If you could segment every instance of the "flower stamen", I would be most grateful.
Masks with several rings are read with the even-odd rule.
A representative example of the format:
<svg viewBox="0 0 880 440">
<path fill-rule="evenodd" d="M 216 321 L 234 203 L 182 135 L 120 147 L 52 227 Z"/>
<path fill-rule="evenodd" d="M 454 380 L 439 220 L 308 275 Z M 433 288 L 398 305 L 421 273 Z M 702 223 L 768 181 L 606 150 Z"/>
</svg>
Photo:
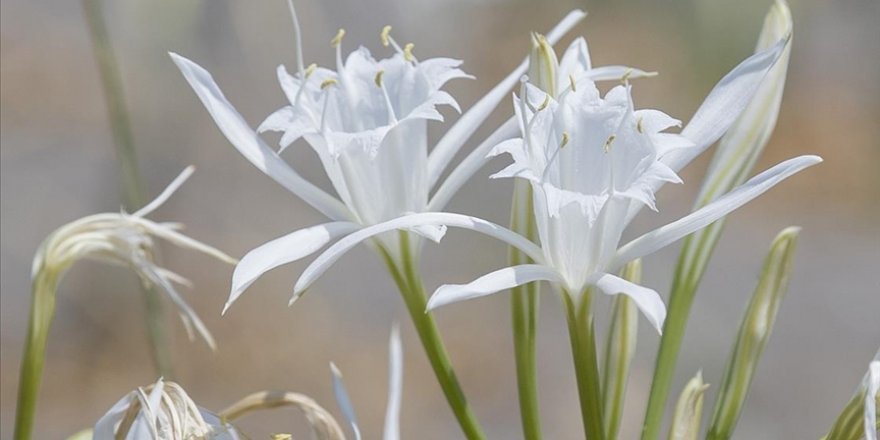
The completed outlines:
<svg viewBox="0 0 880 440">
<path fill-rule="evenodd" d="M 404 46 L 403 53 L 404 57 L 406 61 L 411 62 L 415 62 L 416 60 L 412 52 L 414 47 L 414 43 L 408 43 Z"/>
<path fill-rule="evenodd" d="M 576 81 L 573 75 L 569 74 L 568 77 L 570 84 L 570 88 L 572 92 L 576 92 Z"/>
<path fill-rule="evenodd" d="M 379 70 L 376 75 L 374 80 L 376 84 L 382 91 L 386 106 L 387 110 L 387 116 L 391 124 L 398 122 L 389 96 L 387 90 L 384 85 L 383 78 L 385 71 L 383 70 Z"/>
<path fill-rule="evenodd" d="M 612 144 L 616 138 L 616 135 L 613 134 L 609 136 L 604 145 L 603 148 L 604 153 L 609 153 L 611 148 Z"/>
</svg>

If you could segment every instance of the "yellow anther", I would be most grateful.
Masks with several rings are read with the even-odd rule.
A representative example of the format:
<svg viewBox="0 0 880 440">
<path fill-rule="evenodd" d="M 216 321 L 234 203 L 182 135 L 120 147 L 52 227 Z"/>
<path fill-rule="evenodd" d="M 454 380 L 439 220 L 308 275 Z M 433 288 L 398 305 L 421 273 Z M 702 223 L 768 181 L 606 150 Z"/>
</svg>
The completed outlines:
<svg viewBox="0 0 880 440">
<path fill-rule="evenodd" d="M 390 42 L 390 33 L 392 29 L 393 28 L 389 25 L 385 25 L 387 26 L 384 26 L 380 34 L 380 38 L 382 43 L 385 47 L 389 46 Z"/>
<path fill-rule="evenodd" d="M 633 73 L 633 69 L 632 68 L 628 68 L 623 75 L 622 74 L 621 80 L 624 84 L 628 83 L 628 81 L 630 77 Z"/>
<path fill-rule="evenodd" d="M 309 78 L 314 72 L 316 70 L 317 66 L 316 64 L 312 63 L 306 68 L 304 72 L 305 78 Z"/>
<path fill-rule="evenodd" d="M 569 74 L 568 76 L 570 84 L 570 87 L 572 92 L 576 92 L 576 82 L 574 77 L 572 76 L 574 75 Z"/>
<path fill-rule="evenodd" d="M 411 62 L 415 59 L 412 52 L 414 45 L 413 43 L 407 43 L 404 47 L 403 51 L 405 60 Z"/>
<path fill-rule="evenodd" d="M 560 144 L 560 149 L 564 148 L 569 142 L 570 138 L 570 136 L 568 132 L 563 132 L 562 134 L 562 138 Z"/>
<path fill-rule="evenodd" d="M 336 85 L 338 81 L 333 78 L 329 78 L 325 80 L 320 84 L 320 88 L 323 90 L 331 86 Z"/>
<path fill-rule="evenodd" d="M 375 76 L 374 80 L 376 85 L 381 88 L 383 83 L 382 81 L 385 71 L 383 70 L 379 70 Z"/>
<path fill-rule="evenodd" d="M 545 97 L 544 101 L 542 103 L 537 109 L 537 111 L 541 111 L 547 108 L 550 102 L 550 98 L 549 94 L 546 94 Z"/>
<path fill-rule="evenodd" d="M 636 126 L 638 132 L 640 133 L 644 133 L 643 120 L 643 118 L 638 118 Z"/>
<path fill-rule="evenodd" d="M 275 434 L 271 434 L 270 436 L 270 440 L 292 440 L 293 438 L 291 434 L 285 433 L 279 433 Z"/>
<path fill-rule="evenodd" d="M 334 49 L 335 48 L 339 47 L 346 32 L 343 28 L 340 28 L 336 35 L 331 41 L 331 45 Z"/>
<path fill-rule="evenodd" d="M 604 152 L 607 153 L 609 152 L 613 142 L 617 136 L 613 134 L 609 136 L 609 137 L 606 141 L 603 147 Z"/>
</svg>

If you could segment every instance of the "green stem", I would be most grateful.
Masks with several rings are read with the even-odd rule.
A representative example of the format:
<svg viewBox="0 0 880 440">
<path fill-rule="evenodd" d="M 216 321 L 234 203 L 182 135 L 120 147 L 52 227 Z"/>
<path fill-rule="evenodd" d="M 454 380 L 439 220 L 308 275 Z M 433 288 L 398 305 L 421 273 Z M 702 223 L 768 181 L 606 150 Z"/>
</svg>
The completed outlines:
<svg viewBox="0 0 880 440">
<path fill-rule="evenodd" d="M 399 265 L 388 252 L 382 249 L 383 256 L 399 289 L 433 370 L 446 399 L 467 439 L 472 440 L 484 440 L 485 436 L 465 397 L 455 373 L 432 314 L 427 311 L 427 296 L 417 267 L 412 256 L 411 247 L 408 233 L 400 232 L 401 261 Z"/>
<path fill-rule="evenodd" d="M 130 121 L 125 103 L 121 77 L 102 13 L 102 5 L 100 0 L 82 0 L 86 21 L 88 27 L 107 108 L 120 174 L 123 203 L 127 210 L 137 210 L 144 202 L 144 197 L 134 144 Z M 143 290 L 149 341 L 154 362 L 159 374 L 167 379 L 173 376 L 170 346 L 164 324 L 163 310 L 159 294 L 154 287 L 144 286 Z"/>
<path fill-rule="evenodd" d="M 724 225 L 724 218 L 700 231 L 687 237 L 680 253 L 672 285 L 666 318 L 658 351 L 641 440 L 656 440 L 660 432 L 665 409 L 690 312 L 696 292 Z"/>
<path fill-rule="evenodd" d="M 524 436 L 525 440 L 541 440 L 540 417 L 538 399 L 536 355 L 536 327 L 538 306 L 537 301 L 538 296 L 535 288 L 531 285 L 513 289 L 511 303 L 515 357 L 519 400 Z"/>
<path fill-rule="evenodd" d="M 542 440 L 537 381 L 536 338 L 539 304 L 539 283 L 530 283 L 511 289 L 511 307 L 514 349 L 519 402 L 522 426 L 525 440 Z M 514 191 L 511 213 L 511 229 L 532 240 L 537 237 L 537 229 L 534 220 L 532 190 L 529 182 L 517 182 Z M 509 260 L 512 266 L 529 263 L 533 263 L 531 259 L 515 248 L 511 248 Z"/>
<path fill-rule="evenodd" d="M 14 435 L 14 440 L 29 440 L 32 436 L 37 401 L 45 359 L 48 336 L 55 310 L 55 296 L 57 285 L 57 278 L 53 275 L 42 272 L 33 281 L 33 296 L 31 306 L 27 336 L 21 365 Z"/>
<path fill-rule="evenodd" d="M 576 376 L 580 404 L 586 439 L 591 440 L 604 440 L 604 436 L 602 398 L 595 337 L 591 311 L 591 292 L 588 288 L 583 294 L 576 305 L 569 292 L 563 290 L 562 295 L 565 304 L 567 321 Z"/>
</svg>

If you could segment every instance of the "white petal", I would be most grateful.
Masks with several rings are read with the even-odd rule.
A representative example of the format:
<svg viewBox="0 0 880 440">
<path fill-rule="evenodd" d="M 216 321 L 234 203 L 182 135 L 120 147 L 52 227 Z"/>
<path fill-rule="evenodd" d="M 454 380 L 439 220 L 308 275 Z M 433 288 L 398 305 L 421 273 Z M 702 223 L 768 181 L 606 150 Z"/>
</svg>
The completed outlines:
<svg viewBox="0 0 880 440">
<path fill-rule="evenodd" d="M 93 440 L 112 440 L 116 438 L 115 434 L 118 424 L 120 423 L 132 402 L 134 396 L 130 393 L 118 401 L 98 420 L 94 426 L 93 435 Z"/>
<path fill-rule="evenodd" d="M 528 65 L 528 57 L 520 65 L 462 115 L 440 140 L 430 154 L 428 166 L 428 177 L 429 187 L 433 187 L 449 163 L 462 146 L 496 107 L 512 87 L 516 85 L 522 75 L 526 72 Z M 586 13 L 579 10 L 574 10 L 567 15 L 551 32 L 547 34 L 547 39 L 551 45 L 556 43 L 559 39 L 585 17 Z"/>
<path fill-rule="evenodd" d="M 764 51 L 755 53 L 736 67 L 719 82 L 710 93 L 684 129 L 682 135 L 694 142 L 697 147 L 670 153 L 663 160 L 675 171 L 678 171 L 722 136 L 751 101 L 766 75 L 782 54 L 789 41 L 786 37 Z"/>
<path fill-rule="evenodd" d="M 527 239 L 506 228 L 478 218 L 459 214 L 445 213 L 420 213 L 401 217 L 364 228 L 341 239 L 332 245 L 313 261 L 304 271 L 294 287 L 294 294 L 291 303 L 295 300 L 319 277 L 343 255 L 359 243 L 376 235 L 395 230 L 412 228 L 416 226 L 427 225 L 441 225 L 472 230 L 493 237 L 519 249 L 536 262 L 544 262 L 543 251 L 536 245 Z"/>
<path fill-rule="evenodd" d="M 427 304 L 427 308 L 429 311 L 441 306 L 457 302 L 485 296 L 535 281 L 548 281 L 561 283 L 562 279 L 554 269 L 542 265 L 526 264 L 501 269 L 487 274 L 467 284 L 457 285 L 444 285 L 438 288 L 432 295 Z"/>
<path fill-rule="evenodd" d="M 134 213 L 133 216 L 142 217 L 147 215 L 152 212 L 166 202 L 189 178 L 195 172 L 195 167 L 191 165 L 186 168 L 153 200 Z"/>
<path fill-rule="evenodd" d="M 235 268 L 232 279 L 231 293 L 223 309 L 224 314 L 234 301 L 254 282 L 266 272 L 277 267 L 300 259 L 312 254 L 326 245 L 332 240 L 359 229 L 360 225 L 350 222 L 332 222 L 320 225 L 302 229 L 270 241 L 250 251 L 244 256 Z"/>
<path fill-rule="evenodd" d="M 443 210 L 452 197 L 490 158 L 489 154 L 494 147 L 500 143 L 517 135 L 517 123 L 515 118 L 511 117 L 472 151 L 465 159 L 461 161 L 439 187 L 432 197 L 428 206 L 428 211 L 439 211 Z"/>
<path fill-rule="evenodd" d="M 352 403 L 350 399 L 344 384 L 343 378 L 341 373 L 335 364 L 331 363 L 332 382 L 334 394 L 338 405 L 343 415 L 349 423 L 354 434 L 355 440 L 361 440 L 361 435 Z"/>
<path fill-rule="evenodd" d="M 166 224 L 159 224 L 147 219 L 132 216 L 127 218 L 148 231 L 151 235 L 164 239 L 173 244 L 180 247 L 197 251 L 215 258 L 221 261 L 231 264 L 237 264 L 238 260 L 213 247 L 185 235 L 173 229 Z"/>
<path fill-rule="evenodd" d="M 583 72 L 588 71 L 592 68 L 590 56 L 587 41 L 582 37 L 578 37 L 571 43 L 564 53 L 559 63 L 558 74 L 560 84 L 565 84 L 568 80 L 569 75 L 573 76 L 577 79 Z"/>
<path fill-rule="evenodd" d="M 876 360 L 870 363 L 866 387 L 866 393 L 864 407 L 864 416 L 865 440 L 877 440 L 877 419 L 876 402 L 878 394 L 880 391 L 880 361 Z"/>
<path fill-rule="evenodd" d="M 619 249 L 608 270 L 614 270 L 627 262 L 650 254 L 712 223 L 765 192 L 783 180 L 808 167 L 819 163 L 823 160 L 817 156 L 806 155 L 785 161 L 758 175 L 713 202 L 682 218 L 638 237 Z"/>
<path fill-rule="evenodd" d="M 631 79 L 656 76 L 657 72 L 649 72 L 639 69 L 626 66 L 616 65 L 603 66 L 592 69 L 586 72 L 581 76 L 576 78 L 579 80 L 584 79 L 589 79 L 593 81 L 623 80 L 624 78 Z"/>
<path fill-rule="evenodd" d="M 662 330 L 666 315 L 666 307 L 660 295 L 655 291 L 610 274 L 602 274 L 594 284 L 606 294 L 610 295 L 623 294 L 631 298 L 645 316 L 658 332 L 662 334 Z"/>
<path fill-rule="evenodd" d="M 303 178 L 276 154 L 270 147 L 266 145 L 228 101 L 207 71 L 191 61 L 174 53 L 169 54 L 213 118 L 220 129 L 239 152 L 258 168 L 323 214 L 335 220 L 349 219 L 351 216 L 347 208 L 338 200 Z"/>
<path fill-rule="evenodd" d="M 383 440 L 400 440 L 400 415 L 403 380 L 403 357 L 401 340 L 398 326 L 393 324 L 389 344 L 389 374 L 388 401 L 385 418 Z"/>
<path fill-rule="evenodd" d="M 445 225 L 419 225 L 408 229 L 408 230 L 421 236 L 435 243 L 439 243 L 445 235 L 447 228 Z"/>
</svg>

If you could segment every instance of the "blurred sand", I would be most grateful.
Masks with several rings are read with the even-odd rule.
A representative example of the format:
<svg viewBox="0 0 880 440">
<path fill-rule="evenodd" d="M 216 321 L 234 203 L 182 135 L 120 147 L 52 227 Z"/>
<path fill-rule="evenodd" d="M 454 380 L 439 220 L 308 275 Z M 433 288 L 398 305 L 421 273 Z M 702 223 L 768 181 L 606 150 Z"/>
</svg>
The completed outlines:
<svg viewBox="0 0 880 440">
<path fill-rule="evenodd" d="M 850 395 L 880 343 L 880 206 L 880 45 L 880 3 L 870 0 L 828 2 L 792 1 L 795 23 L 794 49 L 779 127 L 758 169 L 803 152 L 821 154 L 827 162 L 788 181 L 732 217 L 695 304 L 675 389 L 702 367 L 707 383 L 717 384 L 739 319 L 768 243 L 781 228 L 794 223 L 804 227 L 791 286 L 736 437 L 752 439 L 820 438 Z M 144 177 L 152 195 L 188 164 L 197 164 L 198 173 L 155 217 L 187 223 L 189 234 L 236 255 L 286 232 L 323 221 L 320 215 L 255 170 L 227 143 L 164 53 L 172 49 L 210 69 L 228 97 L 253 125 L 283 103 L 274 72 L 277 63 L 293 64 L 293 40 L 284 3 L 218 0 L 107 1 L 107 16 L 122 70 Z M 334 410 L 327 363 L 333 359 L 343 370 L 367 438 L 379 437 L 385 404 L 387 335 L 392 321 L 401 321 L 406 351 L 403 438 L 440 439 L 460 437 L 395 291 L 378 258 L 363 247 L 343 259 L 293 309 L 284 307 L 302 263 L 284 267 L 265 276 L 221 319 L 232 268 L 166 246 L 163 262 L 196 282 L 188 298 L 216 336 L 220 349 L 214 354 L 201 342 L 187 343 L 181 323 L 169 316 L 177 364 L 177 378 L 200 404 L 218 410 L 247 393 L 263 389 L 287 389 L 307 393 Z M 2 245 L 0 380 L 0 437 L 11 437 L 18 367 L 27 316 L 30 260 L 43 237 L 57 226 L 86 214 L 119 209 L 116 169 L 103 103 L 79 2 L 3 0 L 0 66 Z M 662 72 L 659 77 L 635 85 L 637 106 L 660 108 L 686 121 L 716 80 L 750 52 L 769 2 L 626 1 L 589 3 L 590 16 L 574 33 L 588 37 L 596 64 L 628 64 Z M 81 263 L 62 283 L 39 410 L 36 438 L 61 438 L 93 423 L 121 395 L 156 378 L 145 347 L 141 300 L 134 277 L 119 269 Z M 419 56 L 457 56 L 478 81 L 459 81 L 449 88 L 465 108 L 521 60 L 530 30 L 545 30 L 577 3 L 491 0 L 419 1 L 298 0 L 306 43 L 306 59 L 325 65 L 333 63 L 329 42 L 339 26 L 347 27 L 346 49 L 361 42 L 381 55 L 378 30 L 391 23 L 398 41 L 414 41 Z M 491 438 L 520 438 L 506 295 L 442 309 L 437 315 L 467 394 Z M 540 375 L 544 429 L 547 439 L 579 438 L 581 430 L 563 317 L 556 297 L 544 295 L 540 333 Z M 427 246 L 423 264 L 429 290 L 443 282 L 462 282 L 505 264 L 505 249 L 499 243 L 465 232 L 451 232 L 440 246 Z M 486 179 L 505 162 L 497 159 L 477 175 L 448 208 L 506 223 L 511 182 Z M 658 336 L 643 324 L 622 438 L 638 438 Z M 664 189 L 659 199 L 660 214 L 643 213 L 633 233 L 675 218 L 688 210 L 709 155 L 683 172 L 686 186 Z M 255 439 L 280 431 L 305 432 L 298 416 L 276 411 L 244 423 Z M 666 295 L 677 246 L 646 260 L 645 282 Z M 307 177 L 329 187 L 318 162 L 305 148 L 292 148 L 284 155 Z"/>
</svg>

